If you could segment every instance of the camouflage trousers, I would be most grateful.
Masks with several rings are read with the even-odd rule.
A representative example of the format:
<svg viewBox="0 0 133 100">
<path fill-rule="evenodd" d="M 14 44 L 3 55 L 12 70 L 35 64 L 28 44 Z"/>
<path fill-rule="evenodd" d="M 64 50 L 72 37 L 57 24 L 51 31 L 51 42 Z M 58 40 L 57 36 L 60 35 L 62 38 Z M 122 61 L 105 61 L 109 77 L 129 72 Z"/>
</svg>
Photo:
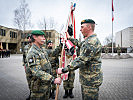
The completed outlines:
<svg viewBox="0 0 133 100">
<path fill-rule="evenodd" d="M 48 91 L 47 92 L 41 93 L 35 92 L 31 92 L 30 100 L 49 100 L 49 97 L 50 95 Z"/>
<path fill-rule="evenodd" d="M 30 86 L 31 92 L 30 99 L 33 100 L 48 100 L 50 96 L 50 84 L 51 86 L 50 82 L 48 85 L 48 83 L 46 84 L 42 82 L 39 81 L 39 79 L 35 81 L 33 80 L 32 80 L 30 85 L 31 87 Z"/>
<path fill-rule="evenodd" d="M 32 75 L 28 67 L 27 66 L 23 66 L 25 67 L 26 78 L 28 83 L 29 88 L 30 90 L 30 83 Z"/>
<path fill-rule="evenodd" d="M 94 87 L 90 86 L 81 85 L 82 96 L 82 100 L 98 100 L 98 94 L 99 88 L 98 87 Z"/>
<path fill-rule="evenodd" d="M 56 79 L 57 77 L 56 68 L 53 68 L 52 70 L 52 74 Z M 52 90 L 56 90 L 56 84 L 52 84 L 51 89 Z"/>
<path fill-rule="evenodd" d="M 72 71 L 70 72 L 69 72 L 68 76 L 68 80 L 64 80 L 63 82 L 63 86 L 65 90 L 69 90 L 74 88 L 74 85 L 75 73 L 76 72 Z"/>
</svg>

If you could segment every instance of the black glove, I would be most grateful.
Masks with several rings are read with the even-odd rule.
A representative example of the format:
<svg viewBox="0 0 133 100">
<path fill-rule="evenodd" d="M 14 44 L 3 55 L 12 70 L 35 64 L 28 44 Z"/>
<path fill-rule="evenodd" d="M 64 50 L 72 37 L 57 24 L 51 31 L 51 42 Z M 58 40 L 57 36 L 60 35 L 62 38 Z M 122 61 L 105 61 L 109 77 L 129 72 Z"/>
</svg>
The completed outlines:
<svg viewBox="0 0 133 100">
<path fill-rule="evenodd" d="M 51 80 L 51 84 L 54 84 L 55 79 L 54 76 Z"/>
<path fill-rule="evenodd" d="M 71 36 L 73 36 L 73 30 L 72 25 L 70 26 L 68 26 L 68 34 Z"/>
<path fill-rule="evenodd" d="M 70 65 L 68 65 L 68 66 L 62 69 L 63 74 L 64 73 L 68 72 L 68 70 L 70 67 Z"/>
<path fill-rule="evenodd" d="M 73 47 L 69 49 L 71 50 L 70 51 L 71 55 L 75 54 L 74 53 L 74 47 Z"/>
</svg>

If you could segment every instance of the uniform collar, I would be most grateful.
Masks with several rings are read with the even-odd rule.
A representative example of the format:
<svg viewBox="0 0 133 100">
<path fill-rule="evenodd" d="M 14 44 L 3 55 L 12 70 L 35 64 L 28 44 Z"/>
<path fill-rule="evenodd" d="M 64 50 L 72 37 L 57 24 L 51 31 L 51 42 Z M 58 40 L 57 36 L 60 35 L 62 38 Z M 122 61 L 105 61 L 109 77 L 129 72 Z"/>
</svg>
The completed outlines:
<svg viewBox="0 0 133 100">
<path fill-rule="evenodd" d="M 42 51 L 42 50 L 41 46 L 40 48 L 34 44 L 33 43 L 33 47 L 38 51 Z"/>
<path fill-rule="evenodd" d="M 85 39 L 87 40 L 97 36 L 95 33 L 90 36 Z"/>
</svg>

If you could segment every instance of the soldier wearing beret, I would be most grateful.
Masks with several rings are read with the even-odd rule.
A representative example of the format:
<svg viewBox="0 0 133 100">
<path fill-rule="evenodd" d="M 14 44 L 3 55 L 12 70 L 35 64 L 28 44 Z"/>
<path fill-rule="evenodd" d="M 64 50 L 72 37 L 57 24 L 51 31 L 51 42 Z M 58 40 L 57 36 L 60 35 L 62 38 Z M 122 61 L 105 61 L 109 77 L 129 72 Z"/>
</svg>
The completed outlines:
<svg viewBox="0 0 133 100">
<path fill-rule="evenodd" d="M 45 40 L 44 34 L 46 34 L 42 31 L 36 30 L 31 32 L 32 36 L 31 39 L 33 43 L 29 51 L 28 52 L 26 59 L 28 64 L 28 67 L 31 72 L 32 75 L 30 83 L 31 94 L 30 99 L 33 100 L 48 100 L 49 98 L 50 92 L 50 88 L 48 88 L 52 85 L 50 84 L 60 84 L 61 82 L 61 78 L 54 78 L 51 73 L 51 65 L 48 57 L 48 53 L 44 48 L 43 50 L 41 46 L 44 44 Z M 55 51 L 52 52 L 50 52 L 54 55 L 57 53 L 53 52 Z M 54 50 L 56 51 L 60 51 L 58 50 Z"/>
<path fill-rule="evenodd" d="M 28 83 L 29 89 L 30 91 L 30 86 L 31 74 L 30 70 L 28 68 L 26 58 L 28 52 L 32 45 L 31 38 L 31 34 L 28 34 L 27 38 L 28 40 L 28 44 L 24 47 L 23 54 L 23 65 L 25 69 L 26 77 Z M 30 100 L 30 94 L 28 98 L 26 98 L 26 100 Z M 30 93 L 31 95 L 31 90 Z"/>
<path fill-rule="evenodd" d="M 53 45 L 53 42 L 50 40 L 48 40 L 47 43 L 47 47 L 48 49 L 52 49 Z"/>
<path fill-rule="evenodd" d="M 51 64 L 52 70 L 52 75 L 55 77 L 57 77 L 56 69 L 59 67 L 59 61 L 58 56 L 60 55 L 52 56 L 50 55 L 49 59 Z M 51 94 L 50 95 L 52 99 L 55 99 L 55 96 L 56 84 L 52 84 L 51 88 L 51 92 L 50 90 Z M 53 48 L 53 42 L 50 40 L 47 41 L 47 46 L 48 50 L 52 50 Z"/>
<path fill-rule="evenodd" d="M 108 54 L 109 50 L 106 45 L 104 48 L 105 55 L 106 54 Z"/>
<path fill-rule="evenodd" d="M 117 52 L 118 56 L 122 55 L 121 54 L 121 49 L 118 43 Z"/>
<path fill-rule="evenodd" d="M 95 26 L 95 22 L 91 19 L 86 19 L 81 22 L 81 27 L 80 31 L 81 31 L 85 39 L 80 48 L 80 55 L 69 65 L 65 68 L 64 69 L 60 68 L 58 68 L 58 74 L 64 73 L 68 71 L 72 71 L 77 69 L 79 68 L 80 81 L 81 85 L 82 95 L 83 100 L 98 100 L 98 95 L 99 87 L 102 83 L 103 79 L 103 74 L 101 68 L 101 64 L 102 64 L 101 60 L 101 56 L 102 48 L 101 44 L 97 36 L 94 32 Z M 73 42 L 75 45 L 79 45 L 77 41 L 74 42 L 74 38 L 73 41 Z M 72 42 L 72 39 L 71 40 Z"/>
</svg>

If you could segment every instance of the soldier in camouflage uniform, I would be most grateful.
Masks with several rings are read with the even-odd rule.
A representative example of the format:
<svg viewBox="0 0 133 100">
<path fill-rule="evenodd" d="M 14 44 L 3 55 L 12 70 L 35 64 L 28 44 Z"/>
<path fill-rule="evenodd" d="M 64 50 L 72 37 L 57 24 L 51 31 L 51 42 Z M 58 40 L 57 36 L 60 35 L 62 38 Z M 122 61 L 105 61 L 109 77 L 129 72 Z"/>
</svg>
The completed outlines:
<svg viewBox="0 0 133 100">
<path fill-rule="evenodd" d="M 54 78 L 51 73 L 51 66 L 48 56 L 49 53 L 52 53 L 53 55 L 57 54 L 55 52 L 59 50 L 51 51 L 53 52 L 47 51 L 41 47 L 44 43 L 45 40 L 44 33 L 45 32 L 36 30 L 31 32 L 32 35 L 31 39 L 33 43 L 32 46 L 28 52 L 26 59 L 28 64 L 28 67 L 32 75 L 30 83 L 31 94 L 30 99 L 33 100 L 48 100 L 49 98 L 50 92 L 50 88 L 49 88 L 53 83 L 56 84 L 60 84 L 61 82 L 61 78 Z"/>
<path fill-rule="evenodd" d="M 107 47 L 107 46 L 104 47 L 104 51 L 107 55 L 109 51 L 109 49 Z"/>
<path fill-rule="evenodd" d="M 95 33 L 94 34 L 95 22 L 91 19 L 86 19 L 81 22 L 81 30 L 80 30 L 85 38 L 85 39 L 81 46 L 80 51 L 80 55 L 69 65 L 65 68 L 64 69 L 60 68 L 58 68 L 58 74 L 64 73 L 68 71 L 71 72 L 69 71 L 75 70 L 79 68 L 80 81 L 81 85 L 82 95 L 83 100 L 98 100 L 98 95 L 99 87 L 102 83 L 103 79 L 103 74 L 101 68 L 101 57 L 102 47 L 100 42 Z"/>
<path fill-rule="evenodd" d="M 121 53 L 121 49 L 118 43 L 117 52 L 118 56 L 122 55 L 119 53 Z"/>
<path fill-rule="evenodd" d="M 23 54 L 23 65 L 25 69 L 26 77 L 28 83 L 29 89 L 30 90 L 31 90 L 30 87 L 30 86 L 31 73 L 28 69 L 27 64 L 26 57 L 29 50 L 32 45 L 31 38 L 31 34 L 28 34 L 27 38 L 29 43 L 24 47 Z M 30 100 L 30 94 L 28 98 L 26 98 L 26 100 Z M 31 91 L 30 92 L 31 95 Z"/>
<path fill-rule="evenodd" d="M 64 96 L 63 97 L 63 98 L 67 98 L 69 95 L 70 98 L 74 98 L 73 91 L 72 93 L 74 86 L 75 73 L 76 72 L 72 71 L 68 73 L 68 79 L 64 80 L 63 81 L 63 85 L 65 92 Z M 71 52 L 68 48 L 67 50 L 67 46 L 65 49 L 66 55 L 66 63 L 65 61 L 66 64 L 71 62 L 73 59 L 73 57 Z"/>
<path fill-rule="evenodd" d="M 49 57 L 52 69 L 52 75 L 55 77 L 57 77 L 56 69 L 60 68 L 59 67 L 59 60 L 58 56 L 60 55 L 55 55 L 57 56 L 51 56 Z M 51 98 L 54 99 L 55 99 L 55 96 L 56 84 L 52 84 L 51 89 L 52 90 L 51 93 Z M 48 40 L 47 45 L 48 50 L 52 50 L 53 48 L 53 42 L 50 40 Z"/>
</svg>

